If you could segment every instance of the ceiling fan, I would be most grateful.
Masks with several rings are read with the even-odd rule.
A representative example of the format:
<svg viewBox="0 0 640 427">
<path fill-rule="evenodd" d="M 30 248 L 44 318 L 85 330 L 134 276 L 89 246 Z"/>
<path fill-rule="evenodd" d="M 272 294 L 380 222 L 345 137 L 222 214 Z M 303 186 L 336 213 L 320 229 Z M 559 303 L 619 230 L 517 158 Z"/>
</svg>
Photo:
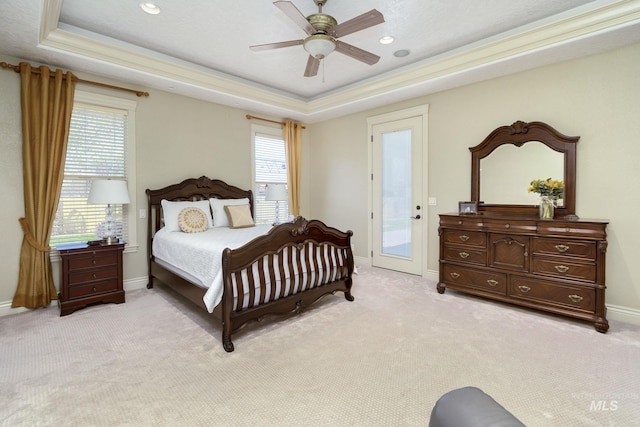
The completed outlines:
<svg viewBox="0 0 640 427">
<path fill-rule="evenodd" d="M 300 45 L 310 54 L 307 63 L 304 76 L 309 77 L 317 75 L 320 61 L 335 50 L 340 53 L 370 65 L 376 64 L 381 57 L 336 39 L 341 37 L 376 25 L 384 22 L 384 16 L 375 9 L 340 24 L 331 16 L 321 12 L 327 0 L 313 0 L 318 7 L 318 12 L 305 17 L 295 6 L 292 2 L 281 0 L 273 3 L 307 33 L 307 37 L 303 39 L 250 46 L 250 50 L 257 51 L 268 50 Z"/>
</svg>

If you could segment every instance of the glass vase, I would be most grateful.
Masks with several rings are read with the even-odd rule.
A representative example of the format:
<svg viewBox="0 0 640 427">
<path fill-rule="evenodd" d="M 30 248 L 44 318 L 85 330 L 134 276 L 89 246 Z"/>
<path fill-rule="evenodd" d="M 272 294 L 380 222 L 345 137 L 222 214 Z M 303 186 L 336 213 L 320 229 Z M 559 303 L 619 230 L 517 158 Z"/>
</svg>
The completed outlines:
<svg viewBox="0 0 640 427">
<path fill-rule="evenodd" d="M 550 220 L 554 218 L 555 201 L 552 197 L 546 196 L 541 196 L 539 207 L 539 213 L 540 219 L 546 220 Z"/>
</svg>

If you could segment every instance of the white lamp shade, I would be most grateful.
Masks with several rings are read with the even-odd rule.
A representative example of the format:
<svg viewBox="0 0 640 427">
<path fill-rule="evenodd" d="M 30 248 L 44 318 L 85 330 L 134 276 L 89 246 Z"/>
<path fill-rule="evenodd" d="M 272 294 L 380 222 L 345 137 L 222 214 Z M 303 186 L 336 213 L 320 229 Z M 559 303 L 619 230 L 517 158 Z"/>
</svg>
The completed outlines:
<svg viewBox="0 0 640 427">
<path fill-rule="evenodd" d="M 268 201 L 281 201 L 288 200 L 288 193 L 285 186 L 281 184 L 269 184 L 266 189 L 266 193 L 265 200 Z"/>
<path fill-rule="evenodd" d="M 312 56 L 318 59 L 321 59 L 325 57 L 335 50 L 336 45 L 334 40 L 332 37 L 322 34 L 316 34 L 308 37 L 304 40 L 303 45 L 304 49 Z"/>
<path fill-rule="evenodd" d="M 91 186 L 89 196 L 87 202 L 89 204 L 128 204 L 130 201 L 126 181 L 118 180 L 93 180 Z"/>
</svg>

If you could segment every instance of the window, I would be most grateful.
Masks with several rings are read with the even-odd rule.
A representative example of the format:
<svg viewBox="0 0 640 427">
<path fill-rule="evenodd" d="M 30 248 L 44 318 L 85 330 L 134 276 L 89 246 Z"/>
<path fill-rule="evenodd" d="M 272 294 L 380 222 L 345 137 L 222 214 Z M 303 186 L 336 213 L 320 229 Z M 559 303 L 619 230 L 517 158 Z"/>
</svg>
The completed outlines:
<svg viewBox="0 0 640 427">
<path fill-rule="evenodd" d="M 286 221 L 289 215 L 288 200 L 280 201 L 266 201 L 266 189 L 268 185 L 276 184 L 287 185 L 287 167 L 284 140 L 280 129 L 256 125 L 252 125 L 253 144 L 254 186 L 255 221 L 260 224 L 273 223 L 276 219 L 276 208 L 278 208 L 278 218 L 280 222 Z"/>
<path fill-rule="evenodd" d="M 87 203 L 92 180 L 108 178 L 124 180 L 128 183 L 131 205 L 112 205 L 112 227 L 116 235 L 123 238 L 130 247 L 135 246 L 135 194 L 133 190 L 135 186 L 132 170 L 134 147 L 134 134 L 135 102 L 83 92 L 76 91 L 72 114 L 62 188 L 50 242 L 51 247 L 61 243 L 94 240 L 102 237 L 106 226 L 105 217 L 106 205 L 92 205 Z"/>
</svg>

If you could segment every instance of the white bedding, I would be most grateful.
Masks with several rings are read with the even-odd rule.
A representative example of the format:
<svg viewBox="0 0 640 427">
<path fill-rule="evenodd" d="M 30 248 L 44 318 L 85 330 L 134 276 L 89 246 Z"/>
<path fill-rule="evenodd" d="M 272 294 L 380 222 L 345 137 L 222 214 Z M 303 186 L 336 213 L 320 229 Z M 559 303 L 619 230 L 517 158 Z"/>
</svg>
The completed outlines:
<svg viewBox="0 0 640 427">
<path fill-rule="evenodd" d="M 204 232 L 196 233 L 170 232 L 163 228 L 154 235 L 152 250 L 155 257 L 181 270 L 186 271 L 196 278 L 208 289 L 204 297 L 204 302 L 209 312 L 213 312 L 216 305 L 221 301 L 223 293 L 222 262 L 222 253 L 225 248 L 235 249 L 247 243 L 256 237 L 267 233 L 273 227 L 269 225 L 256 225 L 255 227 L 232 229 L 227 227 L 211 228 Z"/>
</svg>

